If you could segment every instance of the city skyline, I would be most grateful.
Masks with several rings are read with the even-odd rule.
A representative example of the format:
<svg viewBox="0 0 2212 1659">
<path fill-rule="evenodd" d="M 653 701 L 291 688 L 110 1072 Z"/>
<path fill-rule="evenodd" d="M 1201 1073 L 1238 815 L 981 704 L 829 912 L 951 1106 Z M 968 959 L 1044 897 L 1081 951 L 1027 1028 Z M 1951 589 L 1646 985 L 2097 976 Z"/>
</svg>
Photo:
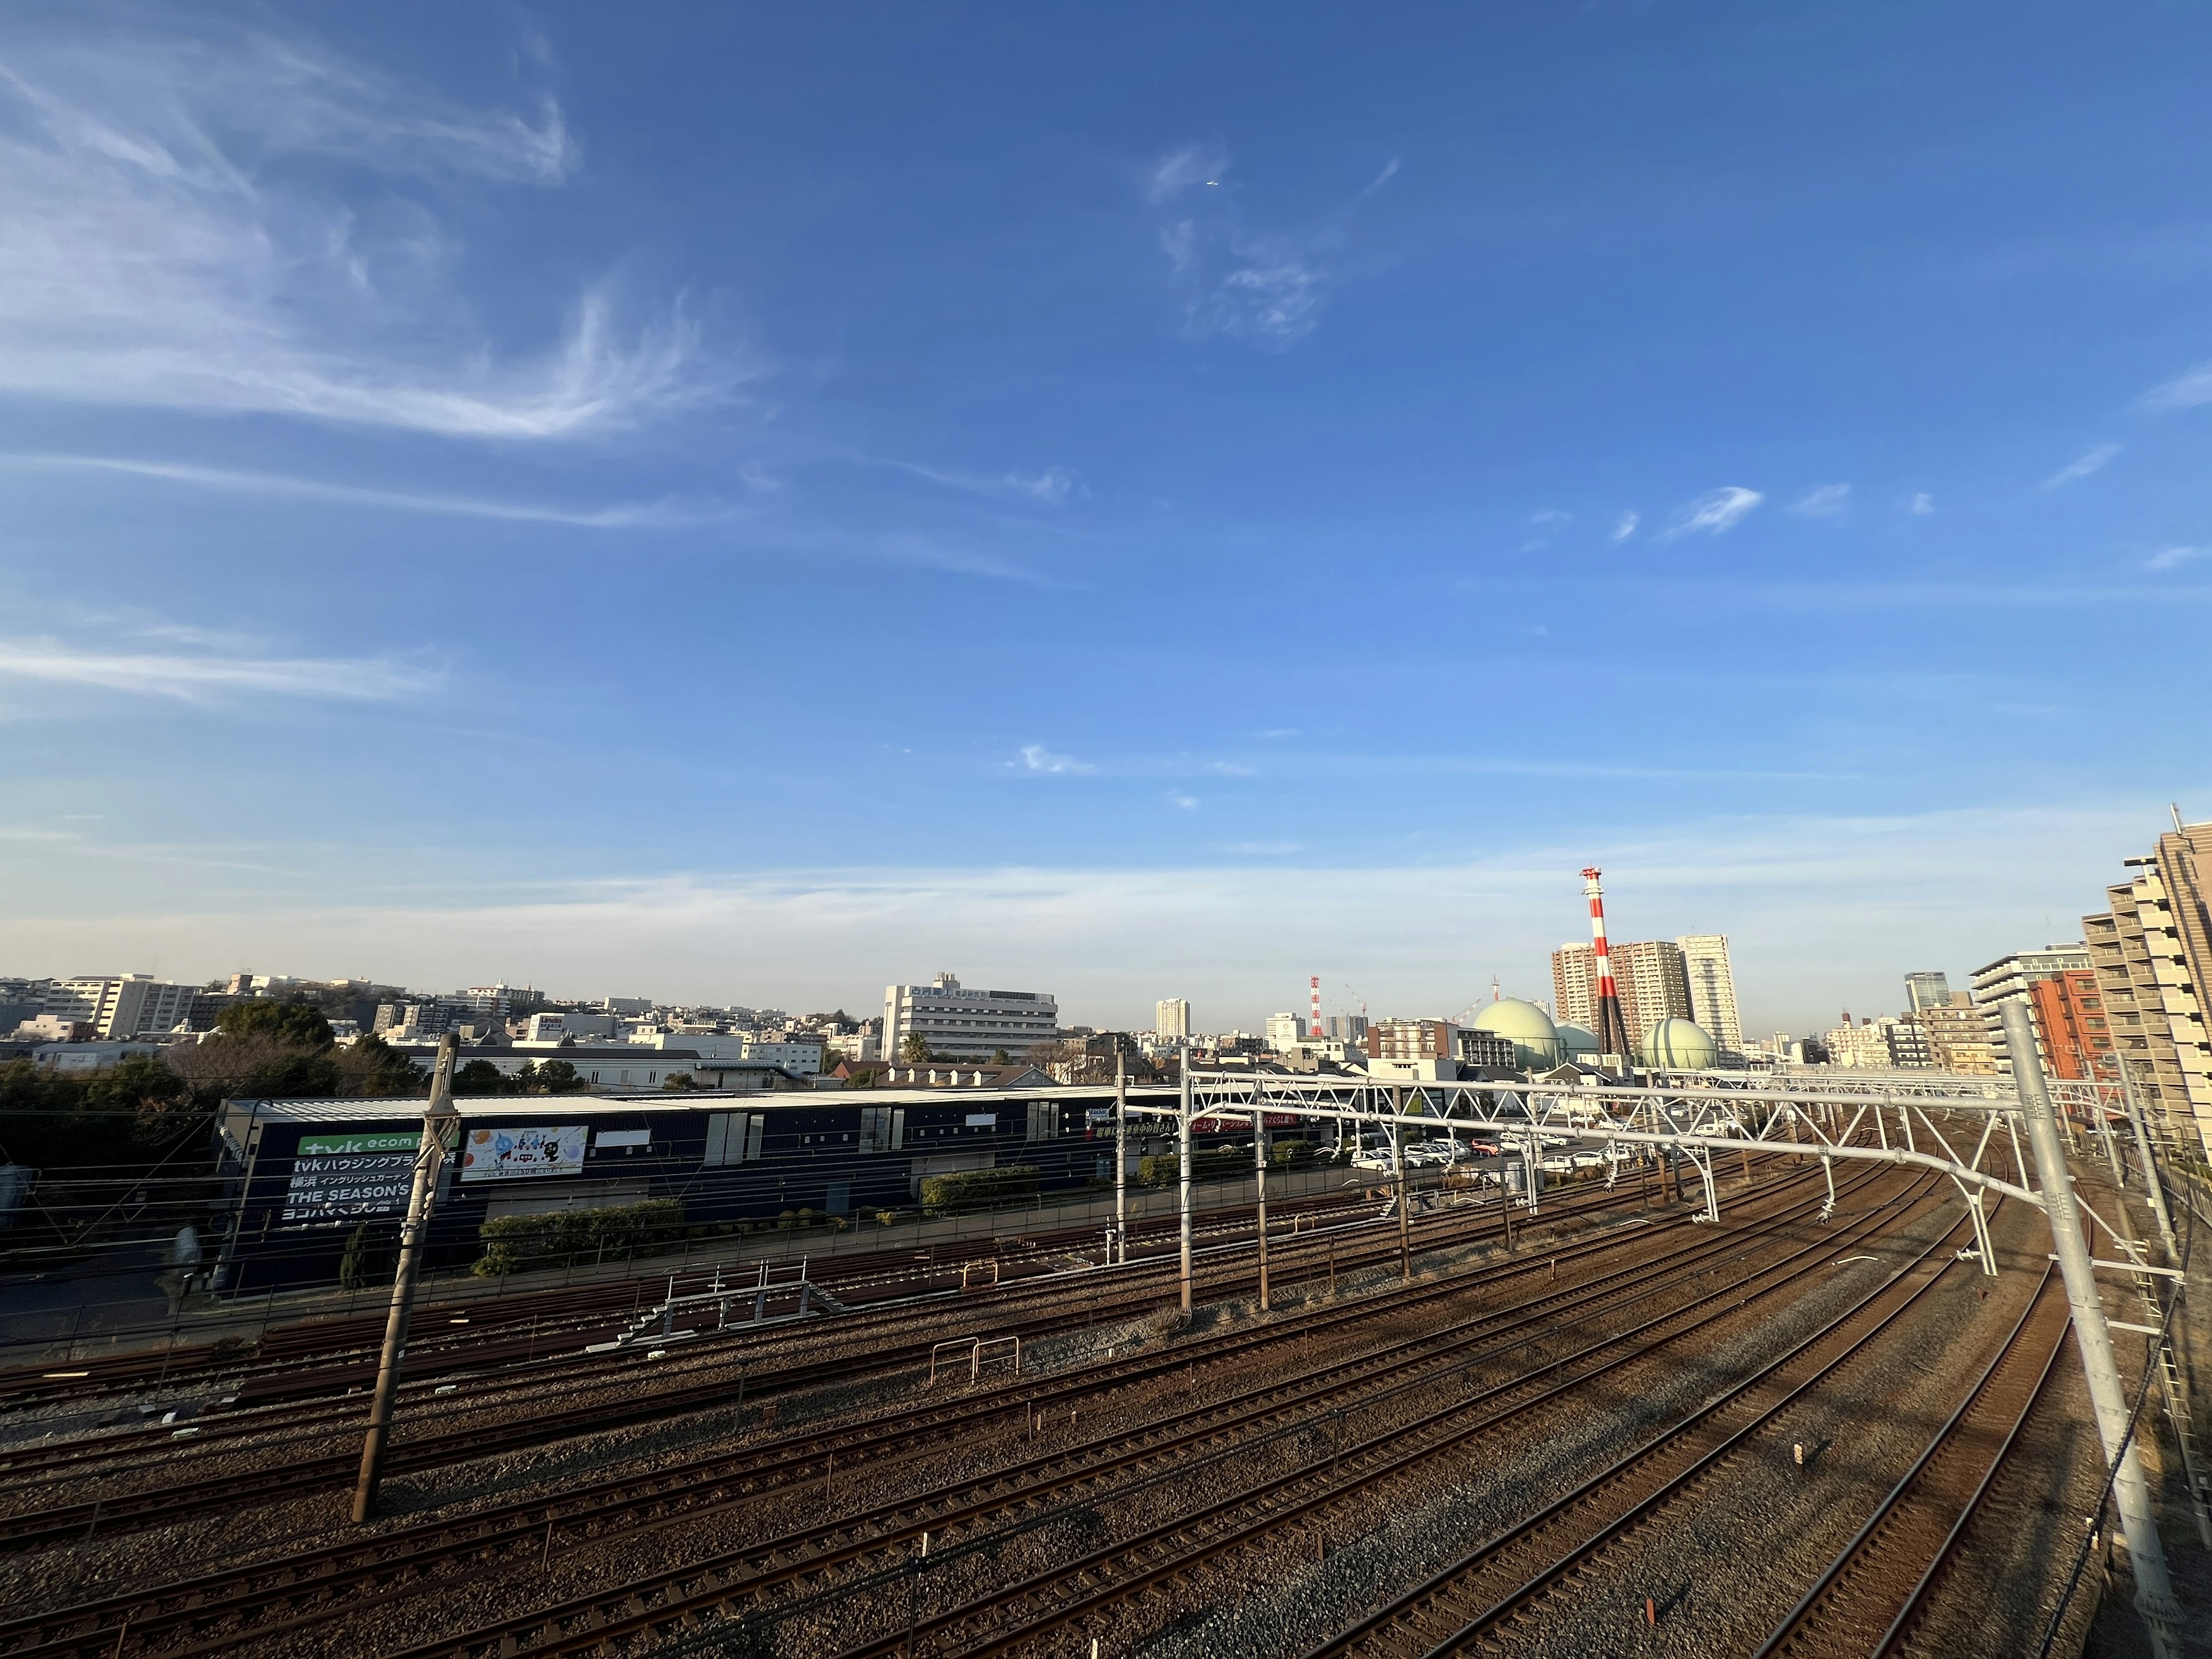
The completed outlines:
<svg viewBox="0 0 2212 1659">
<path fill-rule="evenodd" d="M 25 969 L 212 975 L 248 962 L 313 976 L 662 987 L 677 999 L 847 1002 L 951 961 L 1133 1027 L 1168 986 L 1250 1029 L 1310 975 L 1404 1012 L 1545 991 L 1547 952 L 1577 929 L 1571 872 L 1604 866 L 1624 938 L 1727 933 L 1747 1033 L 1896 1003 L 1893 944 L 1956 972 L 2074 928 L 2122 848 L 2212 799 L 2197 706 L 2170 693 L 2212 603 L 2202 447 L 2212 410 L 2212 323 L 2198 282 L 2201 19 L 1882 8 L 1710 15 L 1407 13 L 1400 29 L 1293 11 L 1258 45 L 1237 17 L 1176 11 L 890 18 L 865 64 L 834 15 L 295 13 L 214 4 L 186 14 L 28 3 L 0 19 L 0 456 L 11 615 L 0 634 L 0 919 Z M 2074 673 L 2085 624 L 2132 641 L 2094 674 Z M 2063 747 L 2097 763 L 2060 772 L 2022 762 Z"/>
</svg>

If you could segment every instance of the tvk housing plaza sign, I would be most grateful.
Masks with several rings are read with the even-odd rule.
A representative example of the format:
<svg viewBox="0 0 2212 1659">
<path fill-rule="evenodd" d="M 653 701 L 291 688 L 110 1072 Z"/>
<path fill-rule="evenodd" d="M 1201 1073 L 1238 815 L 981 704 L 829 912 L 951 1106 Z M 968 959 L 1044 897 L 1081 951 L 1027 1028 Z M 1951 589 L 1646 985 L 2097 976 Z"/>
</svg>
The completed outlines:
<svg viewBox="0 0 2212 1659">
<path fill-rule="evenodd" d="M 421 1132 L 303 1136 L 298 1145 L 279 1224 L 296 1226 L 341 1224 L 404 1213 L 409 1195 Z"/>
</svg>

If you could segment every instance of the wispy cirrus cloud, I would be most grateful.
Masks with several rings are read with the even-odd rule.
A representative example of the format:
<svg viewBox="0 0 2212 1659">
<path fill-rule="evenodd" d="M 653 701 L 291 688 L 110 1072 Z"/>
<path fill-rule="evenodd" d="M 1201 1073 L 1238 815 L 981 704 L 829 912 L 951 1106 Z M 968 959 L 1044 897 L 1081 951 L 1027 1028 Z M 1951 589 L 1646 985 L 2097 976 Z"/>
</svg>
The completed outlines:
<svg viewBox="0 0 2212 1659">
<path fill-rule="evenodd" d="M 143 653 L 82 647 L 50 638 L 0 640 L 0 678 L 95 688 L 194 702 L 211 701 L 231 693 L 334 701 L 390 702 L 416 696 L 434 690 L 445 678 L 440 672 L 386 659 L 258 658 Z"/>
<path fill-rule="evenodd" d="M 1032 744 L 1020 747 L 1016 762 L 1008 763 L 1012 770 L 1036 775 L 1074 775 L 1092 774 L 1097 770 L 1096 766 L 1051 750 L 1043 745 Z"/>
<path fill-rule="evenodd" d="M 466 332 L 453 280 L 456 246 L 440 221 L 441 192 L 457 179 L 541 188 L 568 177 L 576 150 L 555 101 L 540 97 L 528 113 L 455 106 L 297 36 L 215 26 L 198 33 L 123 26 L 62 12 L 60 24 L 0 23 L 0 390 L 57 399 L 228 413 L 262 413 L 474 438 L 544 440 L 625 426 L 727 390 L 742 376 L 731 365 L 705 366 L 698 327 L 680 307 L 625 329 L 611 288 L 581 295 L 550 348 L 505 362 Z M 373 173 L 375 185 L 349 197 L 339 179 Z"/>
<path fill-rule="evenodd" d="M 2165 412 L 2212 404 L 2212 362 L 2195 364 L 2183 373 L 2142 394 L 2136 400 L 2136 407 L 2150 411 Z"/>
<path fill-rule="evenodd" d="M 1911 516 L 1929 516 L 1934 514 L 1936 510 L 1933 496 L 1929 492 L 1913 492 L 1901 504 L 1901 510 Z"/>
<path fill-rule="evenodd" d="M 1186 327 L 1194 337 L 1218 334 L 1244 339 L 1267 349 L 1287 349 L 1314 331 L 1327 304 L 1332 279 L 1318 260 L 1316 244 L 1328 237 L 1305 239 L 1247 226 L 1232 192 L 1222 186 L 1230 157 L 1216 145 L 1187 145 L 1172 151 L 1149 169 L 1145 193 L 1147 203 L 1164 207 L 1193 193 L 1208 198 L 1160 227 L 1159 245 L 1185 294 Z M 1395 169 L 1395 163 L 1369 189 L 1378 188 Z"/>
<path fill-rule="evenodd" d="M 309 500 L 413 513 L 610 529 L 676 527 L 706 523 L 727 516 L 731 509 L 721 503 L 685 503 L 672 499 L 582 508 L 376 489 L 294 477 L 118 457 L 21 453 L 0 454 L 0 465 L 106 472 L 144 477 L 213 491 L 264 498 Z"/>
<path fill-rule="evenodd" d="M 1622 513 L 1616 520 L 1609 538 L 1616 544 L 1626 540 L 1635 533 L 1641 521 L 1641 514 L 1632 509 Z"/>
<path fill-rule="evenodd" d="M 2123 446 L 2118 442 L 2105 441 L 2095 444 L 2043 481 L 2039 488 L 2046 492 L 2087 477 L 2101 470 L 2122 452 Z"/>
<path fill-rule="evenodd" d="M 1824 518 L 1838 515 L 1848 506 L 1851 486 L 1847 483 L 1833 483 L 1808 489 L 1788 509 L 1796 516 L 1808 518 Z"/>
<path fill-rule="evenodd" d="M 1079 477 L 1070 469 L 1056 465 L 1030 476 L 1014 471 L 996 475 L 970 473 L 896 459 L 876 463 L 954 489 L 996 498 L 1058 505 L 1085 491 Z"/>
<path fill-rule="evenodd" d="M 2191 563 L 2212 557 L 2212 547 L 2178 545 L 2160 550 L 2144 561 L 2144 568 L 2153 571 L 2167 571 L 2180 568 Z"/>
<path fill-rule="evenodd" d="M 1737 486 L 1719 487 L 1677 510 L 1668 527 L 1657 538 L 1666 542 L 1691 534 L 1723 535 L 1735 527 L 1759 506 L 1765 497 L 1759 491 Z"/>
</svg>

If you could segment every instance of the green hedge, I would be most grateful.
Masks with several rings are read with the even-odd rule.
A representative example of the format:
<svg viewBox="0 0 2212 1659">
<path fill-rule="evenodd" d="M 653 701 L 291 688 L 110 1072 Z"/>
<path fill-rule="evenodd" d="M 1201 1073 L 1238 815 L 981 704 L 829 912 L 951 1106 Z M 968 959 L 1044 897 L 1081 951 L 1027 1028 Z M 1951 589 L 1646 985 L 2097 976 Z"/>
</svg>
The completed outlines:
<svg viewBox="0 0 2212 1659">
<path fill-rule="evenodd" d="M 487 1249 L 471 1269 L 477 1276 L 494 1277 L 543 1267 L 568 1266 L 647 1251 L 678 1240 L 684 1233 L 684 1209 L 680 1200 L 658 1198 L 628 1206 L 497 1217 L 484 1223 L 479 1231 Z"/>
<path fill-rule="evenodd" d="M 1255 1174 L 1255 1161 L 1249 1148 L 1218 1147 L 1194 1149 L 1192 1159 L 1194 1182 L 1214 1182 L 1249 1177 Z M 1139 1178 L 1146 1186 L 1163 1187 L 1176 1185 L 1180 1177 L 1179 1154 L 1170 1153 L 1143 1157 L 1139 1163 Z"/>
<path fill-rule="evenodd" d="M 956 1172 L 923 1178 L 919 1191 L 925 1215 L 933 1216 L 990 1208 L 1035 1198 L 1039 1189 L 1039 1170 L 1033 1166 L 1015 1165 Z"/>
</svg>

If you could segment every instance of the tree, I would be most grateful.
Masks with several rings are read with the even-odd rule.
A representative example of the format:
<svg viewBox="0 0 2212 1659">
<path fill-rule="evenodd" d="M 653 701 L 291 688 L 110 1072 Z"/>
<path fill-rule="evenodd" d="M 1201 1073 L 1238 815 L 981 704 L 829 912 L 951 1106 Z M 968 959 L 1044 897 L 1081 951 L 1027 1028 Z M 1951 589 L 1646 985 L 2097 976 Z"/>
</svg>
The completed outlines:
<svg viewBox="0 0 2212 1659">
<path fill-rule="evenodd" d="M 910 1032 L 902 1042 L 900 1053 L 902 1060 L 909 1064 L 927 1064 L 933 1057 L 927 1036 L 919 1032 Z"/>
<path fill-rule="evenodd" d="M 995 1065 L 1004 1065 L 1009 1063 L 1010 1056 L 1004 1048 L 994 1048 L 992 1057 L 992 1062 Z"/>
<path fill-rule="evenodd" d="M 508 1078 L 492 1061 L 480 1058 L 470 1060 L 459 1067 L 453 1080 L 453 1092 L 458 1096 L 496 1096 L 511 1092 Z"/>
<path fill-rule="evenodd" d="M 664 1092 L 690 1092 L 697 1091 L 700 1085 L 692 1073 L 686 1072 L 672 1073 L 663 1082 L 662 1088 Z"/>
<path fill-rule="evenodd" d="M 292 1046 L 313 1048 L 330 1048 L 334 1040 L 331 1024 L 319 1008 L 305 1002 L 254 998 L 235 1002 L 225 1009 L 219 1018 L 216 1030 L 226 1038 L 264 1037 Z"/>
<path fill-rule="evenodd" d="M 428 1073 L 388 1044 L 381 1036 L 368 1033 L 336 1053 L 334 1060 L 341 1078 L 341 1092 L 350 1097 L 365 1097 L 417 1095 L 426 1091 Z"/>
<path fill-rule="evenodd" d="M 563 1094 L 580 1092 L 588 1089 L 589 1082 L 579 1073 L 572 1062 L 560 1059 L 551 1059 L 540 1063 L 536 1069 L 535 1085 L 538 1091 L 549 1094 Z"/>
</svg>

